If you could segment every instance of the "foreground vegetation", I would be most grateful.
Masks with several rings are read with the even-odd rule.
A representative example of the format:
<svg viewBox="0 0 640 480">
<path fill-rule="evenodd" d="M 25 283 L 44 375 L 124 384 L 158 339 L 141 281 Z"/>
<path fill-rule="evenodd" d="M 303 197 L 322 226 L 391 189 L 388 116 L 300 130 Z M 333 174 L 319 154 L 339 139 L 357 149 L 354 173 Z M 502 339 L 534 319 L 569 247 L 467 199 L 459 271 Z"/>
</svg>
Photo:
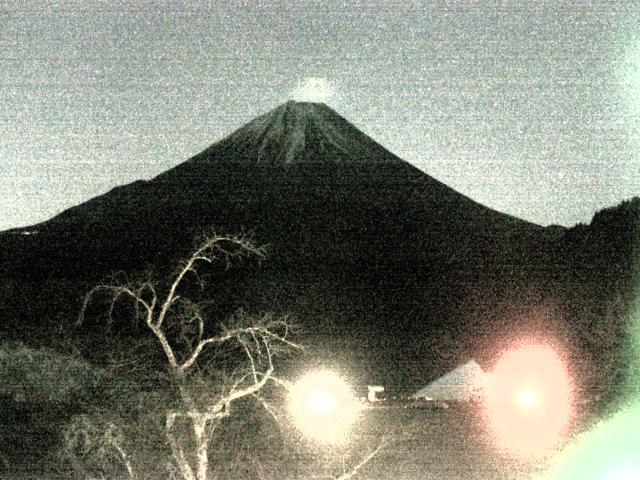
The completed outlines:
<svg viewBox="0 0 640 480">
<path fill-rule="evenodd" d="M 149 274 L 146 278 L 97 285 L 87 293 L 77 324 L 82 325 L 87 316 L 105 312 L 101 317 L 110 328 L 124 318 L 142 325 L 145 334 L 134 340 L 124 340 L 114 336 L 101 354 L 93 350 L 92 356 L 105 358 L 104 365 L 98 369 L 76 355 L 63 355 L 49 349 L 33 349 L 20 344 L 3 346 L 0 350 L 0 376 L 4 380 L 3 395 L 5 437 L 20 435 L 27 439 L 32 435 L 19 429 L 30 425 L 49 439 L 47 444 L 31 443 L 31 459 L 48 468 L 32 473 L 89 478 L 177 478 L 187 480 L 206 480 L 222 473 L 228 478 L 254 465 L 259 476 L 264 477 L 259 451 L 273 460 L 287 451 L 286 445 L 301 445 L 293 430 L 284 434 L 281 408 L 285 394 L 272 391 L 272 387 L 283 388 L 288 384 L 275 375 L 274 359 L 300 347 L 290 339 L 291 326 L 287 318 L 277 318 L 269 314 L 252 316 L 240 310 L 226 322 L 212 322 L 203 304 L 189 298 L 195 286 L 204 288 L 200 267 L 230 260 L 243 255 L 263 256 L 263 251 L 246 238 L 214 235 L 204 238 L 164 285 Z M 335 478 L 349 479 L 376 454 L 377 448 Z M 1 463 L 18 475 L 29 473 L 29 469 L 3 454 Z M 17 455 L 23 458 L 28 446 L 24 444 Z M 38 420 L 32 413 L 45 414 Z"/>
<path fill-rule="evenodd" d="M 286 380 L 277 376 L 286 354 L 297 351 L 288 318 L 267 314 L 253 315 L 241 310 L 221 322 L 216 306 L 203 301 L 216 298 L 219 285 L 209 281 L 239 255 L 259 258 L 265 253 L 242 237 L 206 237 L 170 275 L 157 278 L 151 274 L 126 279 L 118 277 L 95 287 L 85 299 L 80 324 L 71 330 L 64 322 L 64 340 L 56 341 L 58 330 L 47 339 L 31 337 L 25 323 L 24 342 L 0 341 L 0 471 L 5 478 L 178 478 L 203 480 L 209 478 L 349 478 L 360 474 L 375 478 L 523 478 L 544 467 L 544 461 L 534 464 L 518 462 L 495 452 L 482 427 L 482 420 L 466 410 L 426 411 L 383 408 L 365 412 L 347 446 L 331 448 L 306 441 L 290 424 L 283 408 Z M 636 346 L 637 336 L 627 336 L 629 312 L 638 292 L 632 279 L 638 256 L 636 224 L 601 216 L 602 229 L 590 229 L 591 244 L 583 240 L 578 227 L 565 235 L 575 235 L 575 249 L 585 256 L 566 254 L 577 265 L 566 265 L 566 275 L 548 283 L 549 292 L 537 292 L 563 314 L 572 330 L 567 343 L 584 353 L 583 388 L 616 395 L 638 365 L 629 360 Z M 28 305 L 39 305 L 15 282 L 12 298 L 26 296 Z M 601 256 L 602 266 L 588 261 Z M 65 289 L 62 281 L 50 289 Z M 225 291 L 239 288 L 232 281 Z M 596 232 L 617 232 L 597 237 Z M 610 255 L 600 254 L 609 245 Z M 617 248 L 614 240 L 629 249 Z M 60 313 L 65 306 L 50 309 Z"/>
</svg>

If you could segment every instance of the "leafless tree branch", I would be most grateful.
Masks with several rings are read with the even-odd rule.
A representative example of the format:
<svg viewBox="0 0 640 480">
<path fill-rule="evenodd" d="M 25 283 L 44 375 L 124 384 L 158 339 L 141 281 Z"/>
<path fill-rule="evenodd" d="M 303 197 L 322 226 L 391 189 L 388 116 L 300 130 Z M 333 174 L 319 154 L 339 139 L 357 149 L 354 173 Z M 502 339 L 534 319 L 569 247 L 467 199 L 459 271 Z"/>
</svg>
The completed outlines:
<svg viewBox="0 0 640 480">
<path fill-rule="evenodd" d="M 182 407 L 165 413 L 165 435 L 179 474 L 186 480 L 208 480 L 208 443 L 215 424 L 230 414 L 231 404 L 240 398 L 252 396 L 259 400 L 269 412 L 274 414 L 257 394 L 274 376 L 273 355 L 282 347 L 298 349 L 298 345 L 287 338 L 289 331 L 289 320 L 266 315 L 260 318 L 253 318 L 241 312 L 216 335 L 206 336 L 206 319 L 199 305 L 178 294 L 187 275 L 192 275 L 202 287 L 203 282 L 197 271 L 198 264 L 211 264 L 224 259 L 228 268 L 229 258 L 250 254 L 262 259 L 265 250 L 255 246 L 246 236 L 225 236 L 213 235 L 204 239 L 186 261 L 182 262 L 163 296 L 150 279 L 137 283 L 131 282 L 119 285 L 97 285 L 85 297 L 78 320 L 82 324 L 90 303 L 99 292 L 110 295 L 108 318 L 112 320 L 116 303 L 125 296 L 132 300 L 136 318 L 143 317 L 147 326 L 160 344 L 167 360 L 169 373 L 177 388 Z M 248 364 L 248 371 L 215 399 L 204 406 L 195 398 L 191 383 L 200 357 L 207 347 L 216 347 L 224 344 L 232 345 L 243 350 Z M 193 451 L 185 452 L 186 447 L 176 434 L 178 419 L 182 430 L 188 423 L 194 444 Z M 128 462 L 123 450 L 121 457 Z"/>
</svg>

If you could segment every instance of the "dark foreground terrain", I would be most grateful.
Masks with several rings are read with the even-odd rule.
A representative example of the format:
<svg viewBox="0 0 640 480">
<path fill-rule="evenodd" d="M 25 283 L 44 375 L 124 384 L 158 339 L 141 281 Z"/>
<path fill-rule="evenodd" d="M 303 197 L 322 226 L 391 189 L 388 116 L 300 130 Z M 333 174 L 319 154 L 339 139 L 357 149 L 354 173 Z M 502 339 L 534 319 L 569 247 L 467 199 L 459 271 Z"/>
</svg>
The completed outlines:
<svg viewBox="0 0 640 480">
<path fill-rule="evenodd" d="M 530 461 L 519 460 L 497 451 L 491 441 L 491 437 L 485 430 L 478 412 L 471 408 L 455 407 L 445 409 L 390 407 L 366 408 L 347 443 L 340 447 L 323 447 L 307 445 L 294 452 L 292 448 L 285 447 L 269 453 L 264 450 L 253 455 L 249 449 L 240 458 L 230 459 L 219 478 L 264 479 L 336 478 L 348 471 L 379 444 L 386 444 L 371 461 L 362 467 L 354 478 L 412 480 L 444 479 L 448 480 L 505 479 L 533 479 L 543 472 L 549 464 L 549 459 Z M 56 419 L 45 414 L 8 418 L 5 413 L 0 434 L 0 445 L 5 461 L 13 464 L 12 469 L 5 463 L 2 477 L 11 479 L 68 477 L 69 472 L 48 470 L 56 461 L 42 453 L 44 449 L 53 448 L 55 441 Z M 43 420 L 50 422 L 41 429 L 33 424 Z"/>
<path fill-rule="evenodd" d="M 595 213 L 590 224 L 570 227 L 534 225 L 476 203 L 390 153 L 326 105 L 289 102 L 256 119 L 194 157 L 152 179 L 124 185 L 36 225 L 0 233 L 0 342 L 23 342 L 5 353 L 0 395 L 0 477 L 78 478 L 55 458 L 67 427 L 79 414 L 95 414 L 120 426 L 134 461 L 146 469 L 141 478 L 167 478 L 168 446 L 159 423 L 162 395 L 172 391 L 149 385 L 140 365 L 150 365 L 153 373 L 166 372 L 157 348 L 143 348 L 149 333 L 135 318 L 133 305 L 120 302 L 106 320 L 107 299 L 98 299 L 87 309 L 85 323 L 77 324 L 85 295 L 96 285 L 152 281 L 165 294 L 176 270 L 204 235 L 246 233 L 256 245 L 266 247 L 266 259 L 238 259 L 229 270 L 224 262 L 204 268 L 184 282 L 178 295 L 201 306 L 210 322 L 206 334 L 215 334 L 236 311 L 288 316 L 299 329 L 308 360 L 347 372 L 355 385 L 379 384 L 409 394 L 470 358 L 488 371 L 506 348 L 523 337 L 541 339 L 561 347 L 578 388 L 592 390 L 604 408 L 626 388 L 635 351 L 630 334 L 640 261 L 640 197 Z M 382 408 L 364 412 L 363 423 L 349 445 L 330 449 L 287 438 L 266 420 L 259 429 L 252 422 L 261 415 L 247 409 L 239 422 L 233 417 L 212 442 L 210 462 L 219 479 L 338 478 L 381 442 L 391 443 L 361 470 L 361 479 L 528 479 L 546 465 L 523 463 L 496 453 L 473 412 L 454 409 L 436 411 Z M 134 370 L 117 365 L 126 341 L 151 358 L 133 358 Z M 114 371 L 112 383 L 100 379 L 99 368 Z M 48 388 L 61 366 L 68 365 L 55 388 Z M 77 355 L 77 362 L 58 357 L 54 351 Z M 170 338 L 182 341 L 184 331 L 175 327 Z M 95 468 L 118 472 L 118 464 Z M 58 411 L 42 406 L 58 404 Z"/>
<path fill-rule="evenodd" d="M 381 437 L 390 433 L 392 439 L 398 443 L 391 443 L 388 449 L 380 454 L 367 470 L 370 478 L 420 479 L 424 478 L 445 479 L 474 479 L 531 478 L 532 473 L 540 470 L 541 465 L 522 462 L 500 455 L 494 448 L 482 425 L 482 420 L 471 410 L 453 408 L 442 410 L 387 408 L 366 412 L 370 418 L 372 434 Z"/>
</svg>

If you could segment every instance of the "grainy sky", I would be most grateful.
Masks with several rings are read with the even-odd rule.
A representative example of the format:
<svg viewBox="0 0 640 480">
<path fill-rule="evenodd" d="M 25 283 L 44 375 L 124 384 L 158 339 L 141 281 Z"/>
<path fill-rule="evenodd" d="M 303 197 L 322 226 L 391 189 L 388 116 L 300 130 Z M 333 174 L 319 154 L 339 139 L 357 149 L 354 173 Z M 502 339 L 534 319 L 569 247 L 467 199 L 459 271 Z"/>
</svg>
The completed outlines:
<svg viewBox="0 0 640 480">
<path fill-rule="evenodd" d="M 289 2 L 65 1 L 0 1 L 0 229 L 33 224 L 118 185 L 153 176 L 181 162 L 255 117 L 292 97 L 321 99 L 393 152 L 461 192 L 490 207 L 540 224 L 588 222 L 595 211 L 640 193 L 640 1 L 548 1 L 350 2 L 310 1 Z"/>
</svg>

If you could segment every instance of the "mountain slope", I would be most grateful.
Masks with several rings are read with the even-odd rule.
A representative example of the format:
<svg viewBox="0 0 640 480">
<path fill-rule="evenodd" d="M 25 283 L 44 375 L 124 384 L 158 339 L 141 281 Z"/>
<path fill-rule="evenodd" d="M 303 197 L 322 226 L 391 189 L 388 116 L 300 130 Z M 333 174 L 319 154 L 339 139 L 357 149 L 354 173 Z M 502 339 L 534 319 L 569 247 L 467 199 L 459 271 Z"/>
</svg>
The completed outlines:
<svg viewBox="0 0 640 480">
<path fill-rule="evenodd" d="M 213 287 L 217 314 L 226 314 L 238 306 L 294 313 L 318 350 L 359 370 L 366 379 L 407 385 L 409 377 L 418 382 L 470 356 L 491 359 L 491 347 L 482 351 L 482 337 L 497 348 L 499 337 L 523 327 L 556 333 L 568 328 L 565 320 L 539 314 L 551 297 L 557 311 L 562 310 L 562 297 L 556 301 L 547 285 L 561 292 L 573 281 L 566 238 L 571 232 L 561 228 L 543 228 L 481 206 L 393 155 L 325 105 L 289 102 L 257 118 L 194 157 L 155 178 L 119 187 L 31 228 L 0 234 L 0 271 L 8 285 L 0 304 L 18 332 L 29 326 L 46 330 L 52 322 L 72 320 L 86 288 L 116 271 L 138 272 L 146 268 L 165 274 L 190 250 L 195 236 L 212 228 L 221 233 L 251 232 L 257 243 L 268 245 L 268 259 L 259 267 L 249 263 L 223 274 Z"/>
<path fill-rule="evenodd" d="M 488 209 L 463 196 L 390 153 L 324 105 L 289 102 L 253 121 L 191 159 L 147 182 L 138 182 L 119 188 L 71 209 L 36 227 L 49 245 L 63 246 L 71 260 L 80 255 L 96 265 L 129 269 L 173 254 L 204 227 L 211 225 L 225 231 L 251 230 L 256 233 L 258 241 L 272 244 L 279 261 L 310 259 L 348 264 L 360 270 L 366 264 L 375 269 L 378 262 L 389 260 L 391 269 L 402 269 L 412 264 L 421 269 L 436 258 L 438 262 L 521 263 L 532 240 L 538 240 L 542 228 Z"/>
</svg>

